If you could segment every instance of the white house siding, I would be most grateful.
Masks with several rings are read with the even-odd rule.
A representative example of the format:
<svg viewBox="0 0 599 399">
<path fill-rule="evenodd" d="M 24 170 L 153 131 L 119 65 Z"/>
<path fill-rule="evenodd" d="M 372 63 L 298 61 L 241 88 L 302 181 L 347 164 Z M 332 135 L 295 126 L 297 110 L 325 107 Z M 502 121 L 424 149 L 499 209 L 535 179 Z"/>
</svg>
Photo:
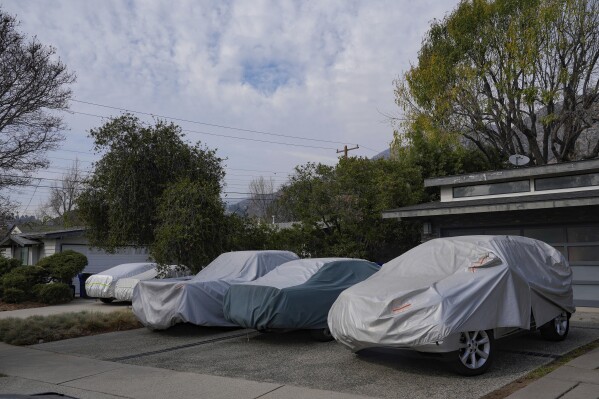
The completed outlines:
<svg viewBox="0 0 599 399">
<path fill-rule="evenodd" d="M 57 245 L 57 240 L 44 239 L 43 241 L 43 245 L 40 249 L 40 259 L 55 254 L 57 251 L 56 247 Z"/>
</svg>

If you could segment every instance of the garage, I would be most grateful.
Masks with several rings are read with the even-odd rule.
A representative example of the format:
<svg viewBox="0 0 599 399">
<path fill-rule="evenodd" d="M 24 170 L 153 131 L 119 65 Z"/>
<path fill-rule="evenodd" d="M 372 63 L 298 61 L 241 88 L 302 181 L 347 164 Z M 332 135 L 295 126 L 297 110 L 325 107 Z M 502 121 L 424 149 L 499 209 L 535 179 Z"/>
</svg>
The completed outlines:
<svg viewBox="0 0 599 399">
<path fill-rule="evenodd" d="M 491 172 L 426 179 L 424 183 L 425 187 L 440 187 L 440 201 L 426 203 L 385 211 L 382 217 L 422 223 L 422 241 L 440 237 L 481 234 L 519 235 L 544 241 L 558 249 L 568 260 L 573 271 L 574 281 L 574 297 L 576 306 L 599 307 L 599 159 L 577 162 L 511 169 Z"/>
<path fill-rule="evenodd" d="M 87 256 L 88 264 L 83 272 L 92 274 L 99 273 L 112 267 L 120 264 L 127 263 L 145 262 L 149 260 L 149 256 L 147 248 L 124 247 L 119 248 L 113 253 L 109 253 L 101 249 L 89 247 L 88 245 L 82 244 L 62 244 L 61 251 L 72 250 Z"/>
</svg>

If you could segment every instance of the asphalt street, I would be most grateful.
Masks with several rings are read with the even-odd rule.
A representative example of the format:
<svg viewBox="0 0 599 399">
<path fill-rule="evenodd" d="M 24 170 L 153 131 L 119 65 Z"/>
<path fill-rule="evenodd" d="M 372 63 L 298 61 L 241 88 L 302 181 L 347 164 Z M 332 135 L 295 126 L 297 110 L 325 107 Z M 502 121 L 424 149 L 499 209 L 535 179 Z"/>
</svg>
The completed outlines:
<svg viewBox="0 0 599 399">
<path fill-rule="evenodd" d="M 384 398 L 406 397 L 417 398 L 444 398 L 449 397 L 478 398 L 507 384 L 574 349 L 599 338 L 599 314 L 578 313 L 573 316 L 569 338 L 565 341 L 556 343 L 544 341 L 537 332 L 499 341 L 493 368 L 483 376 L 467 378 L 454 374 L 445 362 L 407 352 L 383 350 L 369 351 L 355 355 L 336 342 L 323 343 L 314 341 L 306 331 L 298 331 L 278 334 L 272 333 L 264 334 L 249 330 L 209 328 L 189 325 L 179 325 L 165 331 L 152 331 L 145 329 L 99 335 L 36 345 L 32 347 L 49 351 L 129 364 L 256 381 L 282 384 Z"/>
</svg>

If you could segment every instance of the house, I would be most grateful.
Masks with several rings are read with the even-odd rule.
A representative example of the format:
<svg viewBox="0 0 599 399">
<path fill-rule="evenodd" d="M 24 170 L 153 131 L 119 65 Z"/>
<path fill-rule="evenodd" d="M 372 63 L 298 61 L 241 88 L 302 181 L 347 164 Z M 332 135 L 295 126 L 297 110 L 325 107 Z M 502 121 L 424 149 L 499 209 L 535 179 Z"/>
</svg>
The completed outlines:
<svg viewBox="0 0 599 399">
<path fill-rule="evenodd" d="M 32 228 L 14 225 L 10 228 L 9 232 L 0 243 L 0 249 L 6 257 L 21 259 L 23 265 L 34 265 L 41 259 L 47 256 L 67 250 L 73 250 L 87 256 L 88 264 L 83 272 L 93 274 L 98 273 L 122 263 L 145 262 L 149 260 L 149 253 L 147 248 L 124 246 L 111 253 L 90 246 L 86 237 L 84 227 L 73 227 L 69 228 L 36 226 Z"/>
<path fill-rule="evenodd" d="M 440 201 L 427 203 L 384 211 L 383 217 L 423 223 L 422 240 L 443 237 L 478 234 L 521 235 L 545 241 L 563 253 L 572 267 L 574 279 L 574 299 L 577 306 L 599 307 L 599 159 L 512 169 L 427 179 L 424 183 L 425 187 L 440 187 Z"/>
</svg>

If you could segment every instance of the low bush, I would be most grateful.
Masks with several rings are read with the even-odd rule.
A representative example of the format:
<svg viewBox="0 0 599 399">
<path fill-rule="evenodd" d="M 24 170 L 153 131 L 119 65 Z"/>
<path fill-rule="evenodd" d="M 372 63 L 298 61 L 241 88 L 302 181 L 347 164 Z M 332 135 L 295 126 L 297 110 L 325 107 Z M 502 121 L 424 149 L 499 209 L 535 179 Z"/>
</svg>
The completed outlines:
<svg viewBox="0 0 599 399">
<path fill-rule="evenodd" d="M 45 284 L 34 287 L 34 291 L 38 300 L 43 303 L 52 305 L 53 304 L 57 304 L 70 302 L 73 298 L 73 293 L 71 288 L 69 285 L 62 283 L 51 283 L 49 284 Z"/>
<path fill-rule="evenodd" d="M 17 288 L 5 288 L 3 294 L 2 298 L 3 302 L 10 303 L 20 303 L 25 301 L 29 298 L 27 292 Z"/>
<path fill-rule="evenodd" d="M 65 339 L 116 331 L 128 330 L 143 327 L 130 310 L 124 310 L 109 313 L 89 312 L 68 313 L 48 316 L 32 316 L 25 319 L 11 318 L 0 320 L 0 341 L 13 345 L 28 345 Z"/>
<path fill-rule="evenodd" d="M 36 285 L 46 283 L 48 280 L 48 274 L 46 270 L 37 266 L 20 266 L 15 268 L 0 278 L 0 281 L 3 289 L 2 298 L 5 302 L 18 303 L 27 300 L 32 300 L 36 298 L 32 288 Z M 21 293 L 24 293 L 24 299 L 21 294 Z M 18 292 L 12 290 L 18 290 Z"/>
<path fill-rule="evenodd" d="M 21 266 L 21 261 L 17 259 L 9 258 L 3 257 L 5 256 L 0 256 L 0 277 L 6 274 L 12 270 L 20 266 Z"/>
<path fill-rule="evenodd" d="M 45 269 L 53 281 L 60 282 L 67 284 L 71 284 L 72 279 L 79 273 L 83 271 L 88 262 L 86 256 L 77 252 L 71 250 L 67 250 L 44 258 L 37 263 L 37 266 Z"/>
</svg>

